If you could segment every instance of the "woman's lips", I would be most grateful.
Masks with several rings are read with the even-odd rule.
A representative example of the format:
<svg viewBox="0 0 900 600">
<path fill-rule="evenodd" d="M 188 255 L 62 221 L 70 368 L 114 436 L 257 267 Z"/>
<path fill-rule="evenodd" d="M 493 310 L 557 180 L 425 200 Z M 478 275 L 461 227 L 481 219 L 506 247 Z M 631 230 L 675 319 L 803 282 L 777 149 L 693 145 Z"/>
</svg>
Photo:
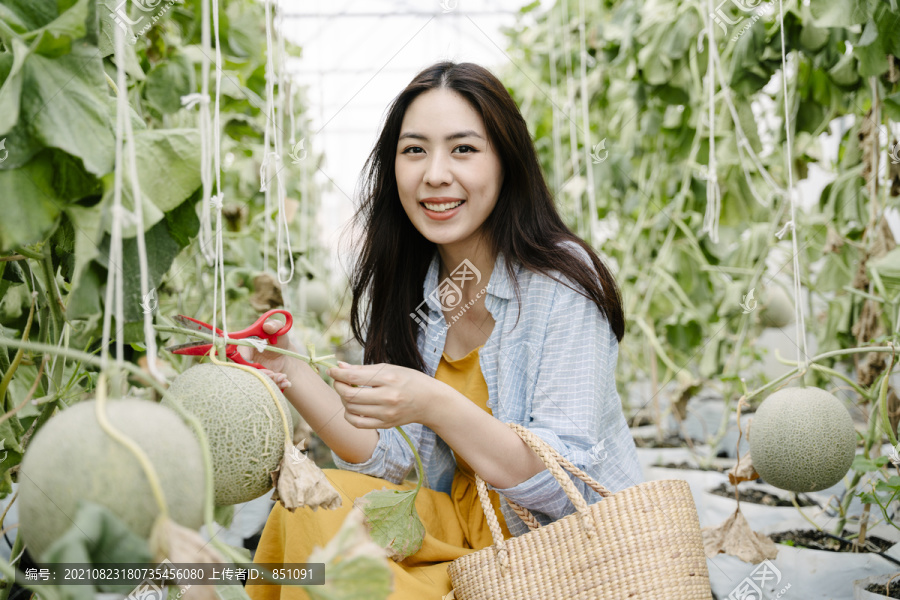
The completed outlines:
<svg viewBox="0 0 900 600">
<path fill-rule="evenodd" d="M 456 202 L 461 203 L 454 208 L 448 210 L 438 211 L 430 209 L 425 205 L 426 201 L 420 202 L 421 207 L 428 217 L 432 219 L 441 221 L 449 219 L 459 212 L 462 207 L 465 203 L 465 200 L 459 199 L 446 199 L 442 198 L 431 201 L 427 201 L 428 204 L 440 206 L 443 205 L 451 205 Z"/>
</svg>

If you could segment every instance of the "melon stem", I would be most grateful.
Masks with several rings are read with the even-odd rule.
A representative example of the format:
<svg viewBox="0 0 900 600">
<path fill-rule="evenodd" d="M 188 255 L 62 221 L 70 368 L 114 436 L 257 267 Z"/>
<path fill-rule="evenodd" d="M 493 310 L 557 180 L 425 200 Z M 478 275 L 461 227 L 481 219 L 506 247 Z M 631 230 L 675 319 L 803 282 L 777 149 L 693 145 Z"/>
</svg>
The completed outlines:
<svg viewBox="0 0 900 600">
<path fill-rule="evenodd" d="M 422 487 L 424 479 L 424 470 L 419 453 L 411 440 L 406 433 L 401 427 L 398 426 L 394 428 L 397 429 L 410 447 L 415 457 L 417 466 L 418 480 L 417 485 L 415 489 L 415 493 L 418 493 L 419 489 Z"/>
<path fill-rule="evenodd" d="M 24 348 L 19 348 L 7 371 L 0 382 L 0 403 L 5 413 L 6 409 L 5 397 L 7 389 L 22 359 L 24 352 Z M 23 332 L 22 341 L 27 343 L 33 321 L 37 296 L 37 292 L 32 292 L 31 306 Z"/>
<path fill-rule="evenodd" d="M 270 345 L 268 345 L 265 350 L 281 354 L 309 363 L 311 365 L 325 365 L 329 367 L 336 367 L 337 365 L 327 359 L 335 358 L 333 354 L 320 357 L 308 356 L 289 350 Z M 182 334 L 195 337 L 206 341 L 212 342 L 224 340 L 221 336 L 216 336 L 176 326 L 154 325 L 155 329 L 160 332 Z M 254 344 L 248 341 L 241 339 L 227 338 L 227 344 L 256 348 Z"/>
<path fill-rule="evenodd" d="M 870 347 L 858 347 L 831 351 L 820 354 L 812 358 L 807 362 L 810 364 L 823 360 L 830 357 L 871 352 L 886 352 L 895 353 L 898 349 L 894 346 L 874 346 Z M 764 385 L 752 391 L 745 396 L 747 400 L 759 395 L 766 391 L 795 376 L 800 372 L 800 368 L 797 367 Z M 791 365 L 798 365 L 797 361 L 792 361 L 783 358 L 776 354 L 778 360 L 784 364 Z"/>
<path fill-rule="evenodd" d="M 878 397 L 878 401 L 880 405 L 880 410 L 882 423 L 882 427 L 888 435 L 891 442 L 892 446 L 896 447 L 898 443 L 896 433 L 891 425 L 888 415 L 887 404 L 887 393 L 889 388 L 890 374 L 892 372 L 894 364 L 894 357 L 892 355 L 890 365 L 884 371 L 885 375 L 881 383 L 881 388 Z"/>
<path fill-rule="evenodd" d="M 138 461 L 146 476 L 160 512 L 160 517 L 169 517 L 169 512 L 156 470 L 144 451 L 134 441 L 127 437 L 115 428 L 108 419 L 106 411 L 107 393 L 106 372 L 101 372 L 97 387 L 96 400 L 96 415 L 100 426 L 106 434 L 130 451 Z"/>
</svg>

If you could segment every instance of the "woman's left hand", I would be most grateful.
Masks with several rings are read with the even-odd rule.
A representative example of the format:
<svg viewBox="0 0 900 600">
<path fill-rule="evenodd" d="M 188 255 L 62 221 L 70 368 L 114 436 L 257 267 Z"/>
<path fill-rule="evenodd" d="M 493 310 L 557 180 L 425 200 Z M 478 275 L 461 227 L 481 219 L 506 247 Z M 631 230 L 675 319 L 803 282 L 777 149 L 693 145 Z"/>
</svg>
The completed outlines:
<svg viewBox="0 0 900 600">
<path fill-rule="evenodd" d="M 440 390 L 441 382 L 417 370 L 390 364 L 355 365 L 339 362 L 339 367 L 328 369 L 327 374 L 335 380 L 333 386 L 341 398 L 345 411 L 345 419 L 357 428 L 366 429 L 388 428 L 414 423 L 427 424 L 429 411 Z"/>
</svg>

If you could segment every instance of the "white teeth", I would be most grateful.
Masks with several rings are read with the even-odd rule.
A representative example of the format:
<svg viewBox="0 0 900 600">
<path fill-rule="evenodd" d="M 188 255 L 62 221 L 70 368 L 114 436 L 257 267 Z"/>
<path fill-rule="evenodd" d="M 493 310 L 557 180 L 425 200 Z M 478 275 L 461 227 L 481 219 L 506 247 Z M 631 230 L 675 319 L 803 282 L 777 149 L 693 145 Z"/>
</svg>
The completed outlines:
<svg viewBox="0 0 900 600">
<path fill-rule="evenodd" d="M 464 201 L 459 201 L 454 203 L 448 204 L 441 204 L 423 203 L 425 207 L 432 211 L 439 212 L 444 212 L 452 209 L 462 204 Z"/>
</svg>

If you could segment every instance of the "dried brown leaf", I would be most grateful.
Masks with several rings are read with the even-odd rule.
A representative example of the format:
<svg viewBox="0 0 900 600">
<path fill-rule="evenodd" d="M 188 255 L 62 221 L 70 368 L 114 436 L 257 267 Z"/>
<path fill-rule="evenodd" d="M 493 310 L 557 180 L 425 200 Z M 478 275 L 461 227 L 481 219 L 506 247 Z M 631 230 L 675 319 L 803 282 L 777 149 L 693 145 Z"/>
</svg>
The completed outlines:
<svg viewBox="0 0 900 600">
<path fill-rule="evenodd" d="M 714 558 L 718 553 L 723 553 L 734 556 L 746 562 L 757 564 L 766 559 L 775 559 L 778 552 L 776 544 L 767 536 L 753 531 L 739 509 L 720 525 L 704 527 L 702 531 L 705 552 L 708 558 Z"/>
<path fill-rule="evenodd" d="M 751 456 L 749 450 L 745 455 L 741 456 L 738 463 L 733 467 L 727 471 L 729 480 L 732 485 L 736 485 L 741 482 L 750 481 L 754 481 L 760 477 L 753 465 Z"/>
<path fill-rule="evenodd" d="M 268 273 L 262 273 L 253 278 L 254 293 L 247 299 L 251 306 L 255 311 L 264 312 L 271 309 L 282 307 L 284 304 L 281 285 L 275 277 Z"/>
<path fill-rule="evenodd" d="M 278 501 L 291 512 L 301 507 L 309 507 L 315 510 L 321 507 L 329 510 L 339 508 L 342 503 L 340 495 L 334 488 L 321 469 L 305 453 L 301 452 L 302 448 L 286 443 L 284 456 L 277 469 L 270 473 L 275 488 L 270 499 Z"/>
<path fill-rule="evenodd" d="M 176 564 L 185 563 L 204 563 L 225 564 L 225 560 L 197 531 L 186 528 L 166 517 L 161 516 L 156 522 L 151 533 L 151 548 L 157 561 L 161 562 L 166 561 Z M 180 597 L 186 600 L 219 600 L 214 585 L 179 585 L 183 593 Z"/>
</svg>

